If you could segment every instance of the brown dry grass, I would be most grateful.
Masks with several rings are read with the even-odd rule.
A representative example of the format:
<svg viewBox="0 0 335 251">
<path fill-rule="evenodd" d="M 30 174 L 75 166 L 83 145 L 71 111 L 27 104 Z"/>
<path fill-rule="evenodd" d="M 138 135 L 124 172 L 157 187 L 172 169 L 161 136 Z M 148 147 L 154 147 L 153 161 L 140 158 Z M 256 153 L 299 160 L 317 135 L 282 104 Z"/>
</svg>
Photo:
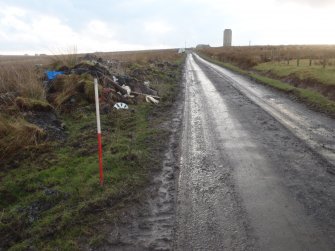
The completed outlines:
<svg viewBox="0 0 335 251">
<path fill-rule="evenodd" d="M 50 56 L 50 62 L 51 66 L 55 69 L 57 69 L 62 66 L 66 66 L 70 68 L 75 66 L 75 65 L 79 63 L 79 56 L 80 56 L 77 51 L 77 47 L 75 46 L 71 46 L 73 47 L 70 47 L 63 52 L 58 53 L 54 53 L 54 55 Z"/>
<path fill-rule="evenodd" d="M 111 52 L 101 53 L 97 53 L 96 52 L 97 56 L 107 59 L 112 60 L 118 60 L 124 62 L 146 63 L 150 61 L 156 61 L 160 60 L 167 61 L 173 61 L 178 60 L 181 56 L 177 53 L 177 49 L 168 49 L 164 50 L 153 50 L 133 51 Z"/>
<path fill-rule="evenodd" d="M 50 62 L 50 56 L 46 55 L 32 56 L 10 55 L 0 55 L 0 64 L 1 66 L 8 65 L 20 65 L 33 64 L 31 65 L 40 64 L 49 64 Z"/>
<path fill-rule="evenodd" d="M 295 59 L 313 59 L 321 61 L 325 59 L 335 58 L 335 45 L 292 45 L 288 46 L 244 46 L 222 47 L 216 47 L 200 49 L 198 51 L 203 53 L 213 58 L 213 59 L 228 63 L 232 63 L 239 66 L 243 68 L 249 68 L 257 65 L 261 63 L 272 61 L 279 61 Z"/>
<path fill-rule="evenodd" d="M 9 159 L 14 155 L 20 150 L 30 146 L 35 146 L 40 143 L 43 138 L 45 134 L 44 130 L 35 125 L 31 124 L 20 117 L 7 117 L 0 114 L 0 161 L 3 162 Z"/>
<path fill-rule="evenodd" d="M 45 57 L 19 56 L 1 56 L 0 69 L 0 150 L 0 162 L 5 163 L 22 150 L 40 144 L 45 134 L 44 130 L 35 125 L 30 123 L 25 120 L 19 110 L 40 110 L 49 111 L 53 109 L 47 102 L 45 98 L 45 92 L 42 81 L 43 71 L 34 65 L 48 62 Z"/>
<path fill-rule="evenodd" d="M 13 64 L 0 65 L 0 93 L 14 92 L 21 96 L 29 98 L 38 99 L 45 99 L 45 94 L 41 78 L 41 72 L 35 68 L 35 66 L 31 64 L 27 64 L 25 65 L 13 63 Z"/>
</svg>

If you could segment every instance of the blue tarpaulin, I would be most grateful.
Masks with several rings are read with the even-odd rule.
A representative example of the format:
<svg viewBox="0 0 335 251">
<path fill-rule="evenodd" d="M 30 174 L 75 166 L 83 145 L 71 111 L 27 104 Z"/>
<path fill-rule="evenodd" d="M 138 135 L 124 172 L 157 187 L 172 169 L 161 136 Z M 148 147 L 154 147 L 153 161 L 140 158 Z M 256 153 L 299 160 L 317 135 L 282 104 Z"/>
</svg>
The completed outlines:
<svg viewBox="0 0 335 251">
<path fill-rule="evenodd" d="M 62 71 L 47 71 L 44 73 L 46 73 L 48 80 L 52 80 L 56 78 L 57 75 L 64 74 L 64 72 Z"/>
</svg>

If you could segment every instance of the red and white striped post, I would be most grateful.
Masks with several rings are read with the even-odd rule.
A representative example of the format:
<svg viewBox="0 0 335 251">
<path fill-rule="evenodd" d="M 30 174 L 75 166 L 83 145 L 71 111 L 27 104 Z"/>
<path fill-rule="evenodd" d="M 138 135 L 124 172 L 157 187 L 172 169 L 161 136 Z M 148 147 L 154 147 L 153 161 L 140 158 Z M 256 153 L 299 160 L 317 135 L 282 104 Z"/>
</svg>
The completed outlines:
<svg viewBox="0 0 335 251">
<path fill-rule="evenodd" d="M 98 81 L 95 77 L 94 82 L 95 97 L 96 109 L 97 128 L 98 146 L 99 165 L 100 177 L 100 184 L 102 187 L 103 183 L 103 171 L 102 152 L 102 145 L 101 128 L 100 119 L 99 100 L 98 85 Z"/>
</svg>

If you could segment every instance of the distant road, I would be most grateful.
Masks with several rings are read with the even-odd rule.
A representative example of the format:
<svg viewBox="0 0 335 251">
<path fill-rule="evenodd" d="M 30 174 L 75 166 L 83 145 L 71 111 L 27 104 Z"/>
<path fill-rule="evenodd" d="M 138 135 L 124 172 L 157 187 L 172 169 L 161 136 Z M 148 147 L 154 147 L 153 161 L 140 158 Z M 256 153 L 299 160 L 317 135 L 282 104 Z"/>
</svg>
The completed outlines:
<svg viewBox="0 0 335 251">
<path fill-rule="evenodd" d="M 335 250 L 335 175 L 332 174 L 335 162 L 335 121 L 320 114 L 310 111 L 303 106 L 268 88 L 255 84 L 248 80 L 222 68 L 207 62 L 195 55 L 189 54 L 186 61 L 185 92 L 185 104 L 180 171 L 178 183 L 176 222 L 174 249 L 179 250 Z"/>
</svg>

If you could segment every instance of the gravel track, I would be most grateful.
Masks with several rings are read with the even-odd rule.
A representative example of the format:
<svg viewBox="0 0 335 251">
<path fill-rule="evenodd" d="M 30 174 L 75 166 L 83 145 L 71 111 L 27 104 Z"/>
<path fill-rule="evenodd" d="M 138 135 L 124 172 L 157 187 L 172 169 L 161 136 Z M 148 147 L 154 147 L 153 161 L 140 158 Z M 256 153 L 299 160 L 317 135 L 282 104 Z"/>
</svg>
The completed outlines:
<svg viewBox="0 0 335 251">
<path fill-rule="evenodd" d="M 335 176 L 328 171 L 333 170 L 334 156 L 334 121 L 324 116 L 310 111 L 303 106 L 287 99 L 278 93 L 205 61 L 197 56 L 189 54 L 186 65 L 186 83 L 183 131 L 181 146 L 181 159 L 176 210 L 175 250 L 335 250 Z"/>
</svg>

